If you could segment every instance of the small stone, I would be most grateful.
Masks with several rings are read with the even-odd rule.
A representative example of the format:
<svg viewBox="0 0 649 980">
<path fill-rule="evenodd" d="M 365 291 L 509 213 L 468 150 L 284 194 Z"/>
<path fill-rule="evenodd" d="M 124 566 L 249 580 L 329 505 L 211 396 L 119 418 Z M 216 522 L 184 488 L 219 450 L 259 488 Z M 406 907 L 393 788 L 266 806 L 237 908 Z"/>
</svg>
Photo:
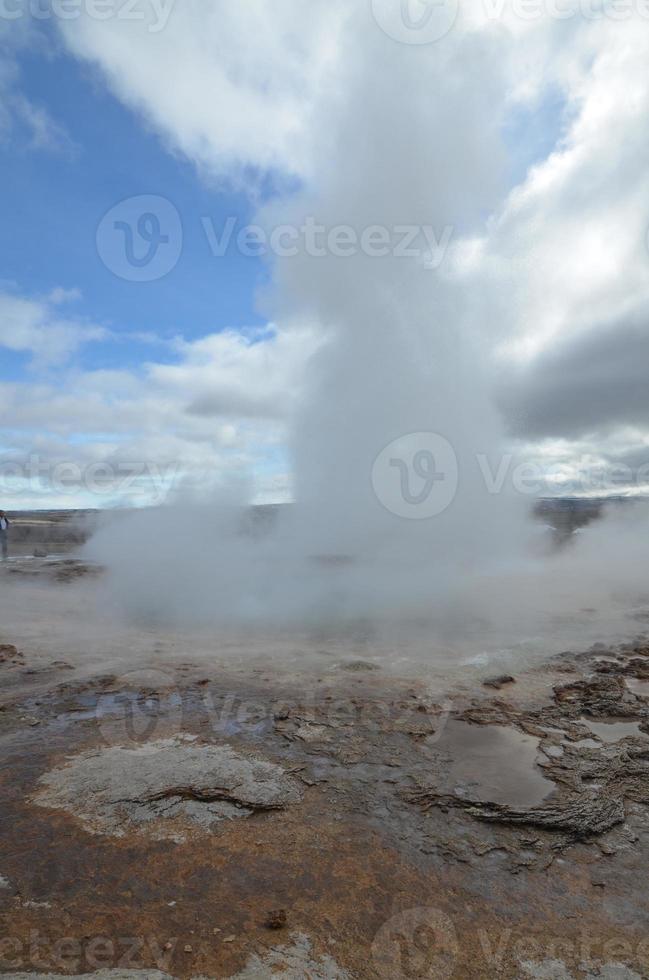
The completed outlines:
<svg viewBox="0 0 649 980">
<path fill-rule="evenodd" d="M 166 942 L 163 947 L 165 950 L 169 950 L 173 948 L 173 944 L 170 942 Z"/>
<path fill-rule="evenodd" d="M 504 674 L 496 677 L 488 678 L 483 681 L 483 686 L 486 687 L 498 690 L 502 688 L 503 686 L 515 683 L 515 679 L 513 676 Z"/>
<path fill-rule="evenodd" d="M 231 943 L 235 942 L 236 938 L 236 936 L 235 935 L 231 935 L 223 939 L 223 943 Z"/>
<path fill-rule="evenodd" d="M 265 923 L 266 927 L 273 930 L 278 930 L 286 927 L 287 923 L 287 912 L 284 910 L 275 910 L 268 913 Z"/>
<path fill-rule="evenodd" d="M 184 952 L 186 953 L 190 953 L 193 951 L 193 947 L 189 944 L 186 944 L 184 947 Z"/>
</svg>

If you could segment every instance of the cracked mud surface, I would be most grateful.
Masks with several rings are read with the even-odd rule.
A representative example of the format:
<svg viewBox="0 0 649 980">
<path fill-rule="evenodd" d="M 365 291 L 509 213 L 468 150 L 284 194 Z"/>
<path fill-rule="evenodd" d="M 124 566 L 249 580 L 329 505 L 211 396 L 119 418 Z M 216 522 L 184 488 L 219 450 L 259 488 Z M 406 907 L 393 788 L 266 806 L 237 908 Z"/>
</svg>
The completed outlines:
<svg viewBox="0 0 649 980">
<path fill-rule="evenodd" d="M 472 684 L 432 692 L 430 684 L 389 678 L 350 655 L 342 672 L 287 679 L 247 668 L 152 656 L 146 670 L 80 675 L 58 645 L 49 659 L 3 632 L 0 659 L 3 692 L 0 701 L 0 971 L 6 975 L 91 975 L 112 980 L 130 977 L 307 978 L 493 977 L 550 980 L 629 980 L 649 976 L 649 902 L 643 880 L 649 856 L 649 701 L 640 685 L 649 681 L 649 645 L 644 637 L 619 647 L 568 654 L 516 674 L 515 682 L 496 688 Z"/>
</svg>

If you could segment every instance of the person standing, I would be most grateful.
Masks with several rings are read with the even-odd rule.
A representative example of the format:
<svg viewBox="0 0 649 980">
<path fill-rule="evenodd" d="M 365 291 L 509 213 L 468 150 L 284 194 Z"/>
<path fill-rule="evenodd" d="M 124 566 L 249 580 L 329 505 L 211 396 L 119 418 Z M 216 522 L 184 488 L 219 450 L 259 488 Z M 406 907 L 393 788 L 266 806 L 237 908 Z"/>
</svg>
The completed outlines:
<svg viewBox="0 0 649 980">
<path fill-rule="evenodd" d="M 8 557 L 8 538 L 10 523 L 4 511 L 0 510 L 0 545 L 2 561 L 6 561 Z"/>
</svg>

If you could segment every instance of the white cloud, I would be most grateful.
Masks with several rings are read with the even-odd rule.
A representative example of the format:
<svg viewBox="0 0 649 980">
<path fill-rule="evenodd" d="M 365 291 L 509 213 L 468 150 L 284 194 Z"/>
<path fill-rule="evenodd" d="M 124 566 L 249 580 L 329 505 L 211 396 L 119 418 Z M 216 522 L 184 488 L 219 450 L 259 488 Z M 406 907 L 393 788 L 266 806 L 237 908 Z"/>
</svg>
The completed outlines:
<svg viewBox="0 0 649 980">
<path fill-rule="evenodd" d="M 64 126 L 54 119 L 45 107 L 28 98 L 20 89 L 21 79 L 18 61 L 20 54 L 28 49 L 50 49 L 50 43 L 29 18 L 23 16 L 10 22 L 0 18 L 0 140 L 11 141 L 26 149 L 59 153 L 74 153 L 77 148 Z"/>
<path fill-rule="evenodd" d="M 536 457 L 558 464 L 572 453 L 576 466 L 588 468 L 590 458 L 605 466 L 632 454 L 645 465 L 649 414 L 644 375 L 649 339 L 649 83 L 646 68 L 649 57 L 648 23 L 635 20 L 624 23 L 576 21 L 568 64 L 555 54 L 555 75 L 562 85 L 571 120 L 553 153 L 530 171 L 524 183 L 513 189 L 467 263 L 465 289 L 480 288 L 489 301 L 484 311 L 499 347 L 500 401 L 511 430 L 526 441 L 536 440 Z M 558 439 L 566 440 L 560 452 L 545 451 Z"/>
<path fill-rule="evenodd" d="M 300 369 L 304 366 L 305 352 L 314 346 L 313 334 L 306 330 L 293 330 L 279 333 L 266 329 L 241 332 L 227 331 L 180 345 L 183 362 L 176 365 L 149 365 L 149 373 L 152 381 L 186 399 L 186 410 L 189 415 L 200 417 L 287 418 L 298 399 Z"/>
<path fill-rule="evenodd" d="M 87 343 L 105 340 L 110 333 L 103 327 L 79 320 L 62 317 L 54 307 L 65 301 L 65 291 L 55 290 L 53 296 L 46 300 L 28 299 L 5 292 L 0 294 L 0 346 L 15 352 L 26 352 L 32 355 L 36 367 L 63 363 L 81 347 Z"/>
<path fill-rule="evenodd" d="M 26 144 L 29 149 L 56 152 L 74 152 L 76 148 L 65 127 L 58 123 L 42 105 L 38 105 L 31 101 L 21 94 L 14 94 L 6 97 L 5 108 L 10 110 L 13 115 L 14 123 L 22 124 L 27 133 Z"/>
<path fill-rule="evenodd" d="M 62 287 L 55 287 L 50 293 L 47 298 L 51 304 L 56 305 L 71 303 L 81 299 L 82 295 L 80 290 L 76 288 L 66 289 Z"/>
<path fill-rule="evenodd" d="M 147 363 L 140 371 L 58 371 L 57 378 L 0 384 L 0 411 L 5 421 L 0 447 L 0 492 L 6 505 L 35 506 L 50 493 L 52 499 L 96 507 L 157 502 L 178 490 L 207 492 L 236 477 L 249 483 L 253 500 L 283 499 L 290 490 L 284 451 L 287 421 L 295 407 L 303 365 L 316 346 L 312 332 L 295 330 L 282 334 L 269 327 L 241 332 L 228 331 L 191 341 L 176 341 L 176 364 Z M 21 299 L 14 322 L 26 321 L 28 326 L 14 327 L 13 343 L 43 348 L 43 330 L 31 322 L 42 314 L 42 304 Z"/>
<path fill-rule="evenodd" d="M 248 0 L 244 5 L 222 0 L 184 0 L 174 5 L 165 28 L 156 31 L 151 4 L 140 4 L 147 17 L 141 21 L 115 17 L 101 22 L 89 16 L 59 23 L 66 41 L 73 53 L 98 65 L 117 97 L 137 112 L 171 144 L 207 170 L 233 178 L 233 171 L 253 167 L 301 175 L 307 167 L 305 136 L 320 89 L 325 85 L 344 5 L 340 0 L 311 0 L 307 15 L 297 14 L 294 0 Z"/>
</svg>

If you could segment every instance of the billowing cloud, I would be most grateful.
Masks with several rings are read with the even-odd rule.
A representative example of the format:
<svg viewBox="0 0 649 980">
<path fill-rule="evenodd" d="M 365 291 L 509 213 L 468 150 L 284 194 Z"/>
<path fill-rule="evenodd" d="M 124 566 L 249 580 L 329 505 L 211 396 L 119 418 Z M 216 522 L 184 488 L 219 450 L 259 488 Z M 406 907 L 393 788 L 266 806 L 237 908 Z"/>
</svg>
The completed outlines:
<svg viewBox="0 0 649 980">
<path fill-rule="evenodd" d="M 0 346 L 12 351 L 29 353 L 37 366 L 61 364 L 85 344 L 106 339 L 108 332 L 104 327 L 62 315 L 58 307 L 66 299 L 65 291 L 55 290 L 53 296 L 42 300 L 26 298 L 6 292 L 0 294 Z"/>
<path fill-rule="evenodd" d="M 187 399 L 186 410 L 189 415 L 200 417 L 238 417 L 255 419 L 287 419 L 298 398 L 300 373 L 305 361 L 305 355 L 314 345 L 314 339 L 308 330 L 295 330 L 278 333 L 271 328 L 242 332 L 227 331 L 179 345 L 183 361 L 175 365 L 150 365 L 149 370 L 152 381 Z"/>
<path fill-rule="evenodd" d="M 190 342 L 180 339 L 175 342 L 176 363 L 147 362 L 139 371 L 59 369 L 55 378 L 36 375 L 32 381 L 0 383 L 0 411 L 5 421 L 0 446 L 0 492 L 6 505 L 38 506 L 49 499 L 61 504 L 103 507 L 114 504 L 159 502 L 180 491 L 209 493 L 227 478 L 246 481 L 252 499 L 286 498 L 290 491 L 285 452 L 286 426 L 297 399 L 304 362 L 316 347 L 313 334 L 305 330 L 279 334 L 270 326 L 262 330 L 226 331 Z M 40 322 L 46 308 L 41 302 L 14 300 L 14 329 L 0 334 L 0 343 L 11 340 L 16 350 L 28 346 L 37 353 L 69 353 L 71 346 L 93 339 L 68 327 Z M 3 317 L 0 304 L 0 322 L 11 322 Z"/>
<path fill-rule="evenodd" d="M 317 0 L 309 5 L 308 16 L 290 0 L 251 0 L 241 5 L 223 0 L 185 0 L 160 6 L 142 0 L 133 6 L 142 20 L 116 15 L 100 21 L 88 15 L 59 24 L 72 52 L 96 65 L 120 100 L 137 112 L 172 146 L 210 172 L 233 177 L 247 170 L 275 171 L 280 175 L 302 175 L 308 167 L 306 137 L 320 90 L 331 82 L 327 70 L 337 50 L 336 40 L 345 5 L 339 0 Z"/>
<path fill-rule="evenodd" d="M 591 465 L 613 467 L 625 457 L 645 465 L 649 415 L 645 381 L 649 350 L 649 80 L 645 68 L 649 54 L 649 35 L 646 20 L 633 14 L 623 22 L 577 18 L 573 23 L 569 60 L 556 42 L 552 62 L 554 79 L 563 92 L 564 116 L 560 138 L 548 157 L 532 166 L 522 184 L 512 189 L 482 235 L 470 245 L 465 243 L 464 287 L 478 292 L 483 302 L 483 325 L 498 350 L 496 389 L 509 431 L 525 442 L 525 450 L 548 466 L 567 464 L 572 455 L 574 472 L 588 470 Z"/>
<path fill-rule="evenodd" d="M 593 323 L 589 329 L 560 338 L 524 365 L 511 371 L 501 387 L 501 403 L 515 433 L 526 438 L 575 438 L 603 436 L 623 427 L 649 428 L 649 386 L 647 376 L 649 361 L 649 305 L 620 322 Z"/>
</svg>

